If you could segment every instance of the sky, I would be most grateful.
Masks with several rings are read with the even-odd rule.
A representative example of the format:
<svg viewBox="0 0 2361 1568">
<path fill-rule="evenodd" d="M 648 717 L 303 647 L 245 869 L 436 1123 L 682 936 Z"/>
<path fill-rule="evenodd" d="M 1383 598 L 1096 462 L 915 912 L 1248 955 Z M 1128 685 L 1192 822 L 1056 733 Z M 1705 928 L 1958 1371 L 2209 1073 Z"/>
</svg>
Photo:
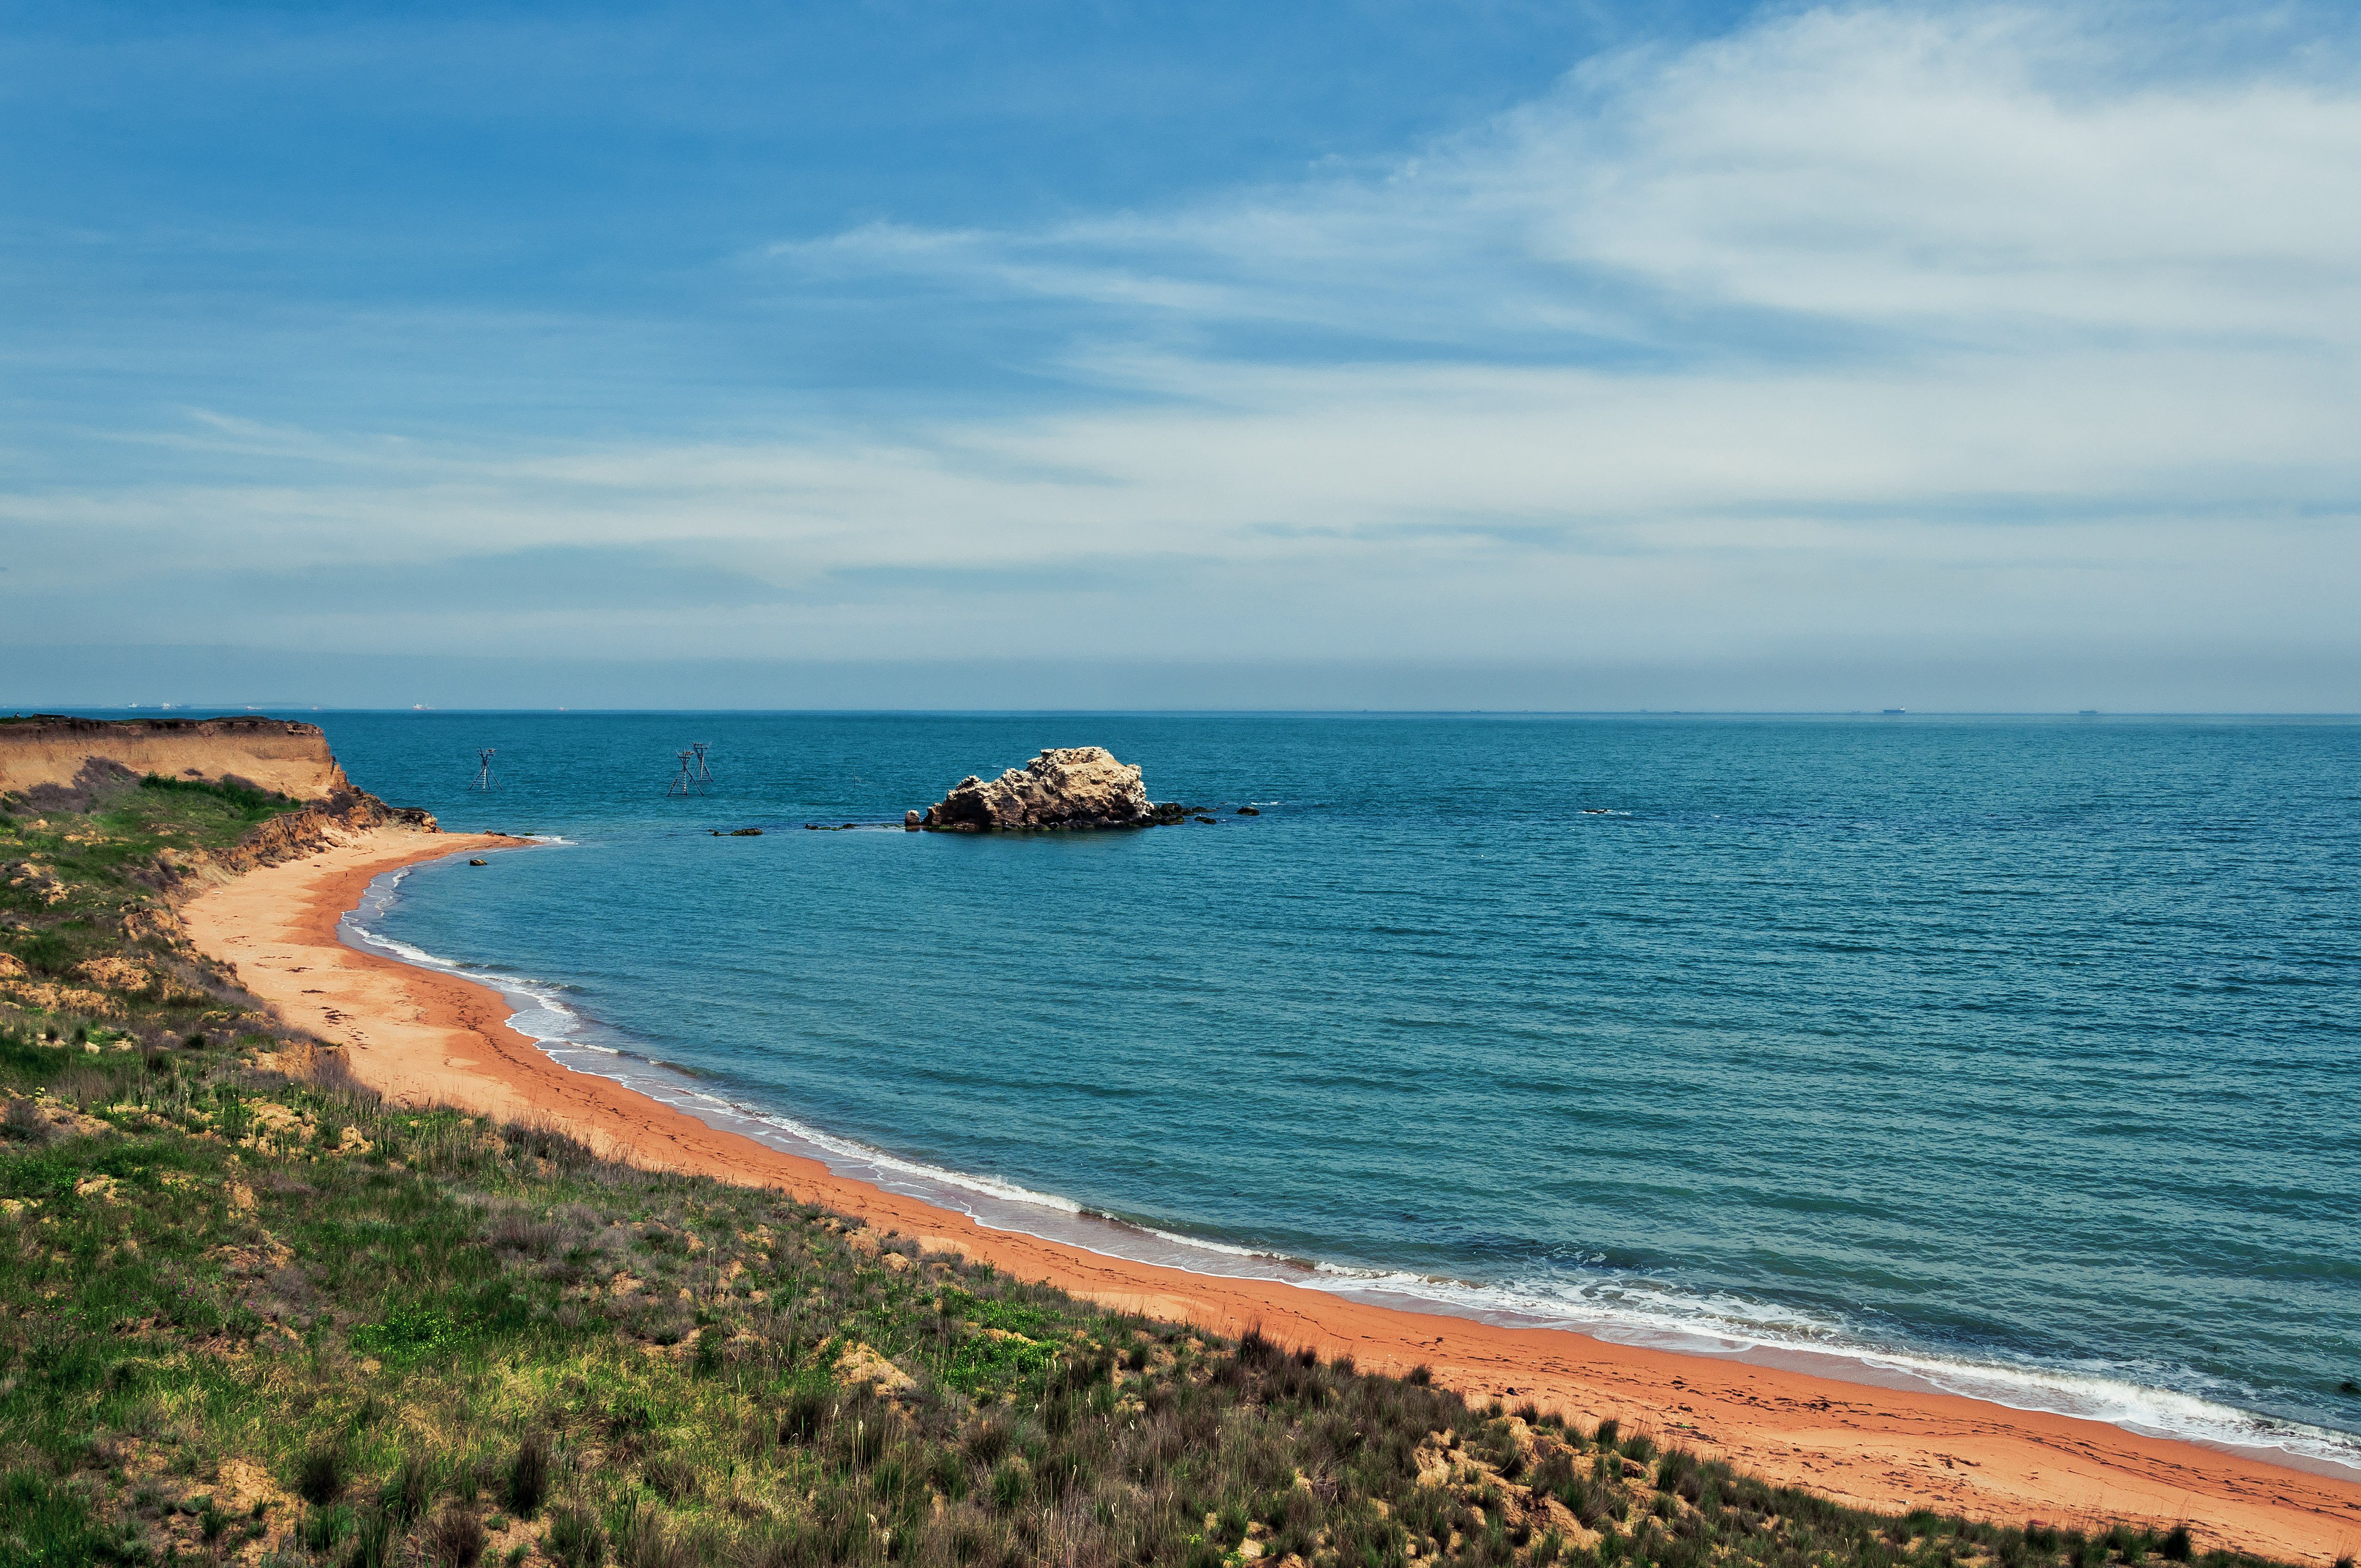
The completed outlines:
<svg viewBox="0 0 2361 1568">
<path fill-rule="evenodd" d="M 154 703 L 430 707 L 1642 708 L 2353 712 L 2361 703 L 2361 22 L 2339 6 L 1227 4 L 115 5 L 0 6 L 0 707 Z"/>
</svg>

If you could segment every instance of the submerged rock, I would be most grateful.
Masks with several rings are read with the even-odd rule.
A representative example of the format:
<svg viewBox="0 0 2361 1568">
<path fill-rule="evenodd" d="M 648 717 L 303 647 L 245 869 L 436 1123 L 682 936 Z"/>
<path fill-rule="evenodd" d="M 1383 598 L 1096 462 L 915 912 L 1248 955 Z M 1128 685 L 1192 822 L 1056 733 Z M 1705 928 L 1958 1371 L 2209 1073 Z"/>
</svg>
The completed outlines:
<svg viewBox="0 0 2361 1568">
<path fill-rule="evenodd" d="M 1180 821 L 1190 814 L 1183 806 L 1149 801 L 1137 765 L 1122 763 L 1104 749 L 1093 746 L 1045 750 L 1020 769 L 1012 769 L 989 783 L 972 774 L 952 787 L 944 799 L 924 812 L 908 812 L 904 824 L 910 829 L 964 831 L 1026 831 L 1142 827 Z"/>
</svg>

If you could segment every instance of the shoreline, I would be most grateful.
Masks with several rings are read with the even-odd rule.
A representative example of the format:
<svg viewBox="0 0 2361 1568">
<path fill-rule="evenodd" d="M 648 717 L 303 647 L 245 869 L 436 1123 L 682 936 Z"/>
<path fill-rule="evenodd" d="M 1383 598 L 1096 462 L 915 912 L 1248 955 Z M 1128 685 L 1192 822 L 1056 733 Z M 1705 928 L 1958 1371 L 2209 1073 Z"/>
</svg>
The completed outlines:
<svg viewBox="0 0 2361 1568">
<path fill-rule="evenodd" d="M 1955 1395 L 1842 1379 L 1759 1361 L 1621 1344 L 1559 1328 L 1523 1328 L 1378 1304 L 1278 1281 L 1184 1271 L 1005 1229 L 874 1186 L 700 1120 L 612 1080 L 567 1069 L 507 1025 L 509 1002 L 478 981 L 346 946 L 337 927 L 376 877 L 411 863 L 532 842 L 487 835 L 441 835 L 389 826 L 302 859 L 258 869 L 189 900 L 182 917 L 197 947 L 236 969 L 247 989 L 323 1039 L 342 1045 L 356 1078 L 398 1102 L 434 1102 L 568 1132 L 603 1154 L 639 1164 L 765 1185 L 1100 1302 L 1233 1334 L 1257 1322 L 1276 1339 L 1396 1373 L 1426 1363 L 1440 1382 L 1472 1397 L 1532 1401 L 1590 1423 L 1605 1417 L 1854 1505 L 1897 1511 L 1918 1507 L 2012 1523 L 2191 1525 L 2202 1542 L 2323 1565 L 2361 1549 L 2361 1484 L 2237 1452 L 2147 1436 L 2091 1420 L 2018 1410 Z"/>
<path fill-rule="evenodd" d="M 1384 1269 L 1325 1265 L 1317 1259 L 1195 1238 L 995 1177 L 939 1167 L 810 1126 L 788 1113 L 718 1094 L 698 1072 L 651 1054 L 644 1040 L 636 1050 L 579 1040 L 580 1019 L 541 981 L 519 980 L 457 965 L 369 929 L 358 917 L 374 915 L 373 896 L 398 884 L 410 866 L 380 873 L 339 929 L 340 939 L 367 951 L 497 989 L 514 1013 L 508 1022 L 559 1068 L 600 1078 L 685 1113 L 719 1133 L 751 1140 L 785 1156 L 818 1162 L 840 1179 L 970 1217 L 987 1231 L 1012 1232 L 1131 1264 L 1296 1287 L 1362 1304 L 1514 1329 L 1561 1330 L 1609 1343 L 1774 1367 L 1842 1382 L 1905 1392 L 1954 1395 L 2009 1409 L 2085 1419 L 2157 1439 L 2178 1442 L 2346 1482 L 2361 1482 L 2361 1465 L 2258 1440 L 2246 1442 L 2009 1395 L 2018 1390 L 1952 1386 L 1943 1376 L 2005 1384 L 2010 1368 L 1967 1364 L 1920 1365 L 1908 1349 L 1831 1348 L 1667 1327 L 1588 1323 L 1538 1307 L 1483 1302 L 1467 1295 L 1482 1288 Z M 572 1025 L 558 1036 L 527 1020 L 552 1010 Z"/>
</svg>

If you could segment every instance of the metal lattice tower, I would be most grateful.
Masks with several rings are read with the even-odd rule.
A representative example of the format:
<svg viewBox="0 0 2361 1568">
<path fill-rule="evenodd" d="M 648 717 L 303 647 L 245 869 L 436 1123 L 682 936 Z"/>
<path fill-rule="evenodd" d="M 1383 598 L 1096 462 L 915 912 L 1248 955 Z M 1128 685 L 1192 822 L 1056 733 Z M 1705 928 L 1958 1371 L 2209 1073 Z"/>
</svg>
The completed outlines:
<svg viewBox="0 0 2361 1568">
<path fill-rule="evenodd" d="M 692 793 L 693 781 L 692 773 L 692 762 L 695 753 L 689 750 L 683 750 L 677 753 L 678 770 L 666 792 L 667 795 L 686 795 Z"/>
<path fill-rule="evenodd" d="M 714 782 L 714 776 L 707 762 L 707 753 L 711 742 L 694 742 L 691 748 L 695 757 L 693 783 L 701 785 Z"/>
<path fill-rule="evenodd" d="M 492 760 L 496 753 L 496 748 L 479 749 L 479 770 L 469 788 L 489 791 L 493 787 L 492 768 Z"/>
</svg>

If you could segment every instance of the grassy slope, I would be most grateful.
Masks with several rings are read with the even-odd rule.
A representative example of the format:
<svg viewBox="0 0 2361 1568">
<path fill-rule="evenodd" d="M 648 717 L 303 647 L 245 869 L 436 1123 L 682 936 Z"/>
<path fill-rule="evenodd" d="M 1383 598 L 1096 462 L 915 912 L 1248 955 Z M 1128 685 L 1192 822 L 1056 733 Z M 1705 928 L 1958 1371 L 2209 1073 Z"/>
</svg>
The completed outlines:
<svg viewBox="0 0 2361 1568">
<path fill-rule="evenodd" d="M 106 1002 L 121 1014 L 94 1033 L 81 1016 L 0 1007 L 0 1564 L 116 1561 L 599 1563 L 1543 1563 L 2054 1565 L 2186 1554 L 2186 1540 L 2064 1537 L 1850 1511 L 1613 1431 L 1576 1432 L 1532 1411 L 1473 1410 L 1449 1392 L 1076 1303 L 767 1192 L 616 1168 L 549 1134 L 388 1107 L 328 1070 L 299 1082 L 269 1069 L 282 1032 L 142 922 L 138 870 L 168 839 L 196 848 L 235 833 L 237 801 L 150 789 L 96 815 L 6 829 L 70 883 L 66 898 L 10 911 L 179 977 Z"/>
<path fill-rule="evenodd" d="M 133 1026 L 146 1034 L 234 1020 L 236 1011 L 222 1009 L 220 975 L 181 943 L 161 892 L 174 878 L 176 867 L 230 845 L 272 817 L 299 808 L 292 801 L 247 790 L 152 777 L 144 784 L 111 791 L 87 813 L 28 813 L 19 802 L 0 814 L 0 984 L 17 980 L 16 999 L 113 1035 Z M 119 961 L 93 977 L 82 966 L 110 958 Z"/>
</svg>

